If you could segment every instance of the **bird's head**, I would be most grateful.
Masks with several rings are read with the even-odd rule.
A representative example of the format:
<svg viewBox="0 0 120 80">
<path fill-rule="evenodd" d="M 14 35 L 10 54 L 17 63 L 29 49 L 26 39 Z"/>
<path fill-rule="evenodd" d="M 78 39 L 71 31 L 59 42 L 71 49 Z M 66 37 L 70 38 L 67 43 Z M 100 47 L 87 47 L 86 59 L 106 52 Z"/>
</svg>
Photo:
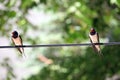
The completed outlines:
<svg viewBox="0 0 120 80">
<path fill-rule="evenodd" d="M 94 28 L 91 28 L 90 33 L 92 35 L 94 35 L 96 32 Z"/>
<path fill-rule="evenodd" d="M 17 38 L 18 36 L 18 32 L 17 31 L 13 31 L 12 34 L 12 35 L 13 38 Z"/>
</svg>

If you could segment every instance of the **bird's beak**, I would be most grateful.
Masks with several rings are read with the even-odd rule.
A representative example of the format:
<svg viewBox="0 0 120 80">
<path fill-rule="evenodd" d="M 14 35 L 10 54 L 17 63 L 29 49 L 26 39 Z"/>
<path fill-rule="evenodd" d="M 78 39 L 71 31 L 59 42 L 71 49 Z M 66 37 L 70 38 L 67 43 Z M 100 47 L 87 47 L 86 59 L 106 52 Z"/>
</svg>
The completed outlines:
<svg viewBox="0 0 120 80">
<path fill-rule="evenodd" d="M 11 36 L 13 36 L 14 32 L 12 32 Z"/>
<path fill-rule="evenodd" d="M 12 32 L 12 36 L 14 33 L 15 32 Z"/>
</svg>

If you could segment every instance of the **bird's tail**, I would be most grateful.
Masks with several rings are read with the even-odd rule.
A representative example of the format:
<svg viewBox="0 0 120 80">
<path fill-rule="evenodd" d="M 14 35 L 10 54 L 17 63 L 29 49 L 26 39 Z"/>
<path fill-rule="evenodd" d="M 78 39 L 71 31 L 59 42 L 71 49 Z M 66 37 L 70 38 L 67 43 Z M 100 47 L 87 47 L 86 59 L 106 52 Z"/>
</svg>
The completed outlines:
<svg viewBox="0 0 120 80">
<path fill-rule="evenodd" d="M 103 58 L 103 55 L 101 51 L 102 50 L 98 51 L 98 55 L 102 58 Z"/>
<path fill-rule="evenodd" d="M 23 59 L 24 58 L 26 58 L 26 56 L 24 52 L 22 54 Z"/>
</svg>

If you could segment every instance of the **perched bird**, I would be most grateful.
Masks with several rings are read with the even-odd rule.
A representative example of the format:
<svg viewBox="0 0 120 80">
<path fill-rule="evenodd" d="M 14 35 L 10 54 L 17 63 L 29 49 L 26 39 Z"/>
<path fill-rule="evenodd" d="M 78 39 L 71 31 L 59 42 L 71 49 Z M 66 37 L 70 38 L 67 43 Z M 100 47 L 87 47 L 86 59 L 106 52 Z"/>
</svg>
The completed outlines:
<svg viewBox="0 0 120 80">
<path fill-rule="evenodd" d="M 23 45 L 21 36 L 19 35 L 17 31 L 13 31 L 12 34 L 12 40 L 15 45 Z M 23 47 L 18 47 L 19 52 L 22 54 L 24 54 L 24 56 L 25 56 Z"/>
<path fill-rule="evenodd" d="M 93 46 L 93 48 L 95 51 L 96 52 L 99 54 L 100 57 L 102 55 L 100 47 L 100 45 L 96 45 L 93 43 L 99 43 L 99 36 L 97 32 L 96 32 L 94 28 L 91 28 L 89 35 L 90 40 Z"/>
</svg>

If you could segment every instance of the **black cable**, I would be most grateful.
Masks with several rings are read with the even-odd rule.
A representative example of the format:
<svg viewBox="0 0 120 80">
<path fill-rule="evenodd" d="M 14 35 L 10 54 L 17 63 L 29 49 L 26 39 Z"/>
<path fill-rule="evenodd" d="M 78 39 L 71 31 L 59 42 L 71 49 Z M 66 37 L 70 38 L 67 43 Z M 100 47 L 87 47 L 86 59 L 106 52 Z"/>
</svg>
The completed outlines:
<svg viewBox="0 0 120 80">
<path fill-rule="evenodd" d="M 15 48 L 22 47 L 26 48 L 35 47 L 56 47 L 69 46 L 90 46 L 94 44 L 90 43 L 82 43 L 78 44 L 76 43 L 72 43 L 70 44 L 48 44 L 34 45 L 24 45 L 20 46 L 22 45 L 14 46 L 0 46 L 0 48 Z M 110 42 L 108 43 L 93 43 L 96 45 L 120 45 L 120 42 Z"/>
</svg>

